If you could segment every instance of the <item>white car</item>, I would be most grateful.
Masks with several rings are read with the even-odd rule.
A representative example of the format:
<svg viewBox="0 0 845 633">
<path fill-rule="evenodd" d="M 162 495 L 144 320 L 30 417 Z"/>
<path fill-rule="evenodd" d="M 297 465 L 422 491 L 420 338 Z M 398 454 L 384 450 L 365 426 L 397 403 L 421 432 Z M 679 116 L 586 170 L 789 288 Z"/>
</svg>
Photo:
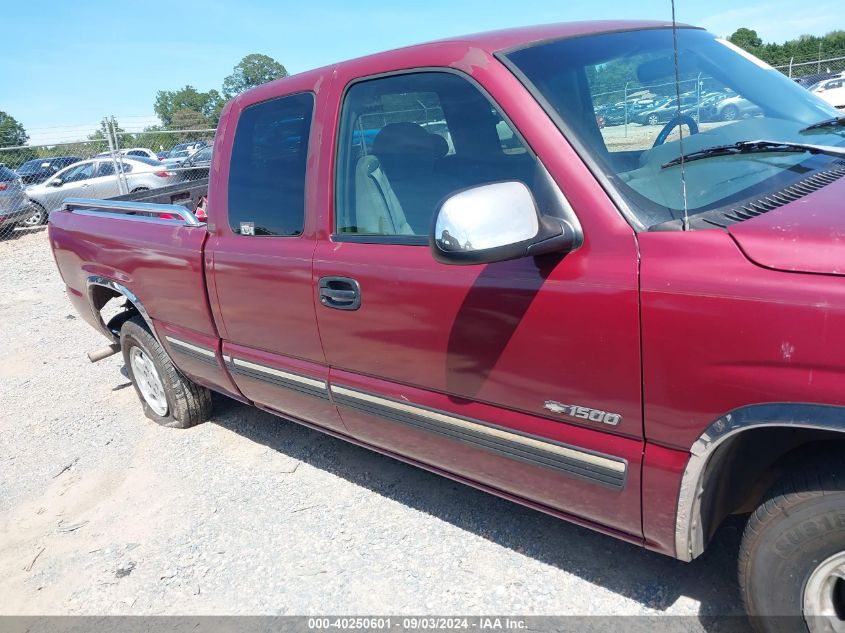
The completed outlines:
<svg viewBox="0 0 845 633">
<path fill-rule="evenodd" d="M 147 148 L 142 148 L 131 148 L 119 150 L 119 153 L 125 156 L 135 157 L 139 156 L 157 160 L 159 159 L 155 152 Z M 97 155 L 97 158 L 111 156 L 111 152 L 104 152 Z"/>
<path fill-rule="evenodd" d="M 61 170 L 45 182 L 28 187 L 25 191 L 40 217 L 38 223 L 45 223 L 49 212 L 60 206 L 63 200 L 70 197 L 93 198 L 110 198 L 121 194 L 119 176 L 115 169 L 115 164 L 111 158 L 95 158 L 76 163 Z M 120 162 L 129 192 L 143 191 L 175 183 L 178 179 L 177 172 L 168 170 L 159 160 L 136 156 L 123 156 Z"/>
<path fill-rule="evenodd" d="M 819 97 L 837 108 L 845 108 L 845 76 L 841 75 L 821 82 L 812 88 L 812 92 Z"/>
</svg>

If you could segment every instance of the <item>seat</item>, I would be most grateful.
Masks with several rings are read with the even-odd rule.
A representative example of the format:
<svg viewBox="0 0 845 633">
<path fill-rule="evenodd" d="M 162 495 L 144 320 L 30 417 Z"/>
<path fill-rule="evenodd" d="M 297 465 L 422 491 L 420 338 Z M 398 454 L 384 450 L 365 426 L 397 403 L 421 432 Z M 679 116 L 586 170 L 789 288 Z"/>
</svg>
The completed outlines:
<svg viewBox="0 0 845 633">
<path fill-rule="evenodd" d="M 381 174 L 385 176 L 402 210 L 404 218 L 414 234 L 421 235 L 427 234 L 432 215 L 438 202 L 445 194 L 443 181 L 435 172 L 435 164 L 449 149 L 442 137 L 429 133 L 419 125 L 411 122 L 401 122 L 387 125 L 380 130 L 373 142 L 372 150 L 379 163 Z"/>
<path fill-rule="evenodd" d="M 383 171 L 378 159 L 372 155 L 365 155 L 358 159 L 355 170 L 355 205 L 356 213 L 355 222 L 357 233 L 385 235 L 412 235 L 414 231 L 407 222 L 401 205 Z"/>
</svg>

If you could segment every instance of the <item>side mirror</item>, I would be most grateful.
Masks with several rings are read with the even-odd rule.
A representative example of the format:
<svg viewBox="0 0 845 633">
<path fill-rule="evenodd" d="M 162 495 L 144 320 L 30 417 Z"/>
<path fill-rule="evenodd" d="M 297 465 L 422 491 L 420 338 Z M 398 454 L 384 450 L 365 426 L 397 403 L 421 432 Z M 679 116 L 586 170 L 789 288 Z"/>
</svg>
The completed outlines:
<svg viewBox="0 0 845 633">
<path fill-rule="evenodd" d="M 579 243 L 576 231 L 570 223 L 560 218 L 541 215 L 531 191 L 522 182 L 508 181 L 474 187 L 457 193 L 445 199 L 435 216 L 430 235 L 430 247 L 435 260 L 445 264 L 470 264 L 491 263 L 551 253 L 567 253 Z"/>
<path fill-rule="evenodd" d="M 60 178 L 55 178 L 51 180 L 47 183 L 47 185 L 53 187 L 58 187 L 62 186 L 63 182 L 64 181 Z"/>
</svg>

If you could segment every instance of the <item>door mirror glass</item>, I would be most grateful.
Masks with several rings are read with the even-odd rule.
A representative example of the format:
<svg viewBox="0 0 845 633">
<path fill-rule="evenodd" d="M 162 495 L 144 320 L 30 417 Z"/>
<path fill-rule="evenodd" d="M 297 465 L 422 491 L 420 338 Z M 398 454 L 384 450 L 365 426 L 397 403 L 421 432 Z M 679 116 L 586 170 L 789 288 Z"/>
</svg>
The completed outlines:
<svg viewBox="0 0 845 633">
<path fill-rule="evenodd" d="M 563 253 L 572 249 L 576 241 L 576 234 L 571 225 L 561 218 L 541 215 L 531 192 L 523 182 L 509 181 L 478 186 L 457 193 L 446 198 L 437 212 L 430 237 L 430 244 L 434 258 L 442 263 L 453 264 L 474 264 L 495 262 L 556 252 Z"/>
</svg>

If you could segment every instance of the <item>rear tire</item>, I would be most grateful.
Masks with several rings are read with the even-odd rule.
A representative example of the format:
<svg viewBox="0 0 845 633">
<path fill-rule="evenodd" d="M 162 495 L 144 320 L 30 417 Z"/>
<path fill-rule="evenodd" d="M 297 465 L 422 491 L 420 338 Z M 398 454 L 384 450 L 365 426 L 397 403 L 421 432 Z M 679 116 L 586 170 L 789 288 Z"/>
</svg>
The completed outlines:
<svg viewBox="0 0 845 633">
<path fill-rule="evenodd" d="M 739 559 L 739 581 L 746 608 L 756 629 L 768 633 L 841 631 L 845 626 L 845 458 L 839 450 L 814 455 L 786 473 L 767 494 L 763 502 L 750 517 L 745 529 Z M 813 617 L 825 612 L 827 617 Z"/>
<path fill-rule="evenodd" d="M 161 426 L 185 429 L 206 421 L 210 416 L 212 408 L 211 392 L 207 388 L 197 385 L 184 376 L 173 364 L 160 344 L 151 333 L 142 317 L 136 316 L 124 322 L 120 332 L 120 342 L 124 360 L 130 379 L 141 402 L 146 416 Z"/>
<path fill-rule="evenodd" d="M 40 226 L 47 223 L 49 215 L 43 206 L 36 202 L 31 202 L 32 214 L 20 223 L 21 226 L 30 227 Z"/>
</svg>

